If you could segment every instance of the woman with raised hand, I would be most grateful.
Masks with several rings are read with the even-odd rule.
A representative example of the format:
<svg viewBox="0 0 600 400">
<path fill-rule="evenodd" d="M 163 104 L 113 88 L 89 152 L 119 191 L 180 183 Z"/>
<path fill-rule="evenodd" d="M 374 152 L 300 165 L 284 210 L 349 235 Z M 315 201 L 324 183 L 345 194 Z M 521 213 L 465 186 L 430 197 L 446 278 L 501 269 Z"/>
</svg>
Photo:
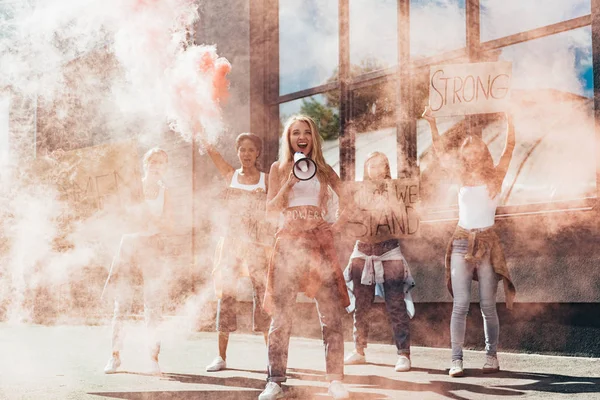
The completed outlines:
<svg viewBox="0 0 600 400">
<path fill-rule="evenodd" d="M 205 368 L 209 372 L 221 371 L 227 367 L 226 356 L 230 333 L 237 330 L 237 304 L 236 295 L 237 283 L 240 276 L 249 275 L 253 290 L 253 331 L 262 333 L 266 342 L 271 318 L 263 311 L 262 302 L 264 297 L 267 268 L 266 247 L 258 243 L 254 243 L 248 238 L 240 237 L 236 235 L 229 235 L 220 240 L 216 253 L 215 281 L 217 290 L 218 304 L 216 327 L 218 332 L 218 347 L 219 355 Z M 262 149 L 262 139 L 256 135 L 251 133 L 242 133 L 236 138 L 235 145 L 237 154 L 241 167 L 237 169 L 230 165 L 214 147 L 203 139 L 202 144 L 223 178 L 230 188 L 238 189 L 250 192 L 266 193 L 268 189 L 268 175 L 258 169 L 258 162 Z"/>
<path fill-rule="evenodd" d="M 505 147 L 497 165 L 494 164 L 490 151 L 482 139 L 469 135 L 463 142 L 455 160 L 446 152 L 430 109 L 428 107 L 422 115 L 430 123 L 434 150 L 441 162 L 444 169 L 456 176 L 460 184 L 458 196 L 459 212 L 459 220 L 458 225 L 449 243 L 446 255 L 446 278 L 448 289 L 454 298 L 451 322 L 452 365 L 448 374 L 453 377 L 464 376 L 463 361 L 463 349 L 466 327 L 466 320 L 470 303 L 471 281 L 476 278 L 479 282 L 480 306 L 483 317 L 486 349 L 486 360 L 483 366 L 483 373 L 492 373 L 500 370 L 497 354 L 497 348 L 499 336 L 499 323 L 496 306 L 496 296 L 499 279 L 504 281 L 507 308 L 511 309 L 516 291 L 510 277 L 499 238 L 494 229 L 496 212 L 502 187 L 512 156 L 515 145 L 515 133 L 512 117 L 507 115 L 508 126 Z"/>
</svg>

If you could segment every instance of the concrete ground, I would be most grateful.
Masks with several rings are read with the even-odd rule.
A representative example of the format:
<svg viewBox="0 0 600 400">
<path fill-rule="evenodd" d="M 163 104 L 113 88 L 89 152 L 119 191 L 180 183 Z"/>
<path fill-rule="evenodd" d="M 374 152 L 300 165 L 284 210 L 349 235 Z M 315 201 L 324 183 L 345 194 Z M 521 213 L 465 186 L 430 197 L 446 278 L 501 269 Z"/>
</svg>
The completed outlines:
<svg viewBox="0 0 600 400">
<path fill-rule="evenodd" d="M 147 356 L 143 339 L 143 329 L 139 323 L 131 323 L 122 356 L 122 372 L 107 376 L 101 372 L 110 355 L 109 326 L 70 326 L 0 325 L 0 399 L 132 399 L 136 400 L 161 399 L 256 399 L 265 384 L 266 349 L 260 335 L 232 334 L 228 356 L 228 370 L 209 374 L 203 369 L 216 355 L 216 333 L 193 333 L 182 323 L 172 322 L 165 329 L 160 363 L 164 376 L 158 377 L 145 374 Z M 396 360 L 395 347 L 388 345 L 371 345 L 368 350 L 368 365 L 346 367 L 346 383 L 354 399 L 479 399 L 484 398 L 511 399 L 600 399 L 600 359 L 564 357 L 501 353 L 499 357 L 503 371 L 494 375 L 482 375 L 479 370 L 484 360 L 484 353 L 471 351 L 465 353 L 466 378 L 451 378 L 447 376 L 450 354 L 448 349 L 412 347 L 413 370 L 407 373 L 396 373 L 393 368 Z M 293 338 L 290 347 L 287 390 L 288 398 L 305 399 L 327 398 L 327 384 L 324 379 L 324 360 L 322 344 L 318 340 Z M 346 350 L 352 350 L 352 343 L 346 342 Z"/>
</svg>

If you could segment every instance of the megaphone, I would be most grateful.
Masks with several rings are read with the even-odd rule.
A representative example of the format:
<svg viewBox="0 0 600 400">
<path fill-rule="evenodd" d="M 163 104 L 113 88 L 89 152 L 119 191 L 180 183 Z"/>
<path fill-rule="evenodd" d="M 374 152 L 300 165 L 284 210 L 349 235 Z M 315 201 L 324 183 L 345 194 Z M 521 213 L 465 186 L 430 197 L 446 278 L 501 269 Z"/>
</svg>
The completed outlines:
<svg viewBox="0 0 600 400">
<path fill-rule="evenodd" d="M 310 158 L 309 158 L 301 152 L 296 152 L 294 155 L 293 173 L 296 178 L 302 181 L 306 181 L 311 179 L 316 175 L 317 169 L 315 162 Z"/>
</svg>

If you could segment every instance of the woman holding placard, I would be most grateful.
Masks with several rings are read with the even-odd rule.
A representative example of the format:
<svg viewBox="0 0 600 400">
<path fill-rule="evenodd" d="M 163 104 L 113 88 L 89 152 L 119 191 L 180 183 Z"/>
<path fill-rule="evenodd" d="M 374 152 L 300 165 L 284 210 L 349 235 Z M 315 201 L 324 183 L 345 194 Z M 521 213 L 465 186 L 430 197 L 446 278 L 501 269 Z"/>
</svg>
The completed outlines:
<svg viewBox="0 0 600 400">
<path fill-rule="evenodd" d="M 268 383 L 258 400 L 269 400 L 283 397 L 282 383 L 286 381 L 287 362 L 293 315 L 298 291 L 303 291 L 308 297 L 316 300 L 325 348 L 326 370 L 330 396 L 339 399 L 348 398 L 349 394 L 341 382 L 343 378 L 343 345 L 342 316 L 349 303 L 348 293 L 336 255 L 331 228 L 324 218 L 330 188 L 343 200 L 340 178 L 324 160 L 320 136 L 315 122 L 307 116 L 299 115 L 289 119 L 285 125 L 281 142 L 279 161 L 272 164 L 270 176 L 270 190 L 268 194 L 267 211 L 274 214 L 283 214 L 281 226 L 276 236 L 276 242 L 270 261 L 264 307 L 272 316 L 268 345 Z M 294 173 L 294 157 L 295 153 L 302 153 L 313 161 L 316 166 L 316 176 L 300 181 Z"/>
<path fill-rule="evenodd" d="M 266 342 L 270 323 L 270 319 L 263 309 L 262 305 L 265 289 L 267 259 L 265 247 L 257 243 L 252 243 L 250 239 L 229 235 L 219 241 L 215 256 L 215 283 L 218 299 L 217 322 L 219 355 L 205 368 L 209 373 L 226 369 L 226 355 L 230 333 L 237 330 L 237 324 L 236 311 L 237 307 L 236 292 L 237 284 L 239 276 L 249 276 L 253 286 L 253 331 L 263 333 Z M 220 173 L 231 188 L 256 193 L 266 193 L 268 188 L 268 175 L 258 169 L 258 161 L 262 148 L 262 139 L 253 133 L 242 133 L 236 139 L 235 145 L 241 168 L 235 170 L 212 145 L 203 139 L 202 143 Z"/>
<path fill-rule="evenodd" d="M 146 153 L 143 160 L 145 174 L 142 183 L 144 197 L 143 218 L 147 225 L 145 231 L 123 235 L 117 255 L 114 257 L 105 287 L 115 290 L 114 313 L 112 325 L 112 355 L 103 371 L 108 374 L 115 373 L 121 365 L 121 352 L 123 345 L 123 320 L 131 311 L 133 303 L 133 288 L 136 278 L 142 277 L 143 282 L 144 310 L 150 349 L 150 373 L 160 374 L 158 359 L 161 345 L 156 332 L 160 321 L 162 301 L 165 294 L 164 279 L 167 272 L 162 266 L 163 246 L 159 235 L 172 232 L 172 223 L 170 199 L 163 179 L 168 163 L 168 154 L 160 148 L 153 148 Z"/>
<path fill-rule="evenodd" d="M 354 310 L 354 336 L 355 350 L 344 359 L 347 365 L 366 363 L 365 351 L 367 344 L 369 325 L 369 312 L 374 299 L 377 285 L 382 285 L 387 312 L 390 320 L 399 357 L 394 369 L 399 372 L 409 371 L 411 367 L 410 354 L 410 319 L 405 300 L 405 295 L 414 285 L 407 263 L 400 249 L 399 239 L 389 239 L 375 243 L 357 241 L 344 275 L 355 301 Z M 389 162 L 386 155 L 380 152 L 373 152 L 367 156 L 364 165 L 364 181 L 380 181 L 391 178 Z"/>
<path fill-rule="evenodd" d="M 476 278 L 479 282 L 480 306 L 483 317 L 486 348 L 486 361 L 483 367 L 483 373 L 492 373 L 500 370 L 497 356 L 497 348 L 499 333 L 499 322 L 496 307 L 496 294 L 499 280 L 503 280 L 505 292 L 507 308 L 511 309 L 516 291 L 510 277 L 499 238 L 494 230 L 495 216 L 503 183 L 510 163 L 515 145 L 515 132 L 511 116 L 507 115 L 508 128 L 505 147 L 497 165 L 495 166 L 489 150 L 481 138 L 470 136 L 463 141 L 457 159 L 453 160 L 445 150 L 431 111 L 428 107 L 422 115 L 430 123 L 434 150 L 446 170 L 456 175 L 460 184 L 458 196 L 459 212 L 459 223 L 449 243 L 446 254 L 446 278 L 448 289 L 454 298 L 451 323 L 452 363 L 449 375 L 454 377 L 463 376 L 463 349 L 466 327 L 466 319 L 470 303 L 471 281 Z"/>
</svg>

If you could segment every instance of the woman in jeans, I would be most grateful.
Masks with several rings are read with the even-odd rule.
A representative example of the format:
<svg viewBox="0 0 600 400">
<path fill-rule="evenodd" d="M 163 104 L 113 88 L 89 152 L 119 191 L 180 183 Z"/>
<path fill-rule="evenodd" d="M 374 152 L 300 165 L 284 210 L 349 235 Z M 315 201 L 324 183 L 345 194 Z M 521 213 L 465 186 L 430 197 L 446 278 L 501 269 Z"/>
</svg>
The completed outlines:
<svg viewBox="0 0 600 400">
<path fill-rule="evenodd" d="M 410 319 L 405 302 L 405 287 L 410 289 L 413 285 L 407 285 L 409 278 L 408 266 L 400 248 L 399 239 L 389 239 L 375 243 L 357 241 L 349 263 L 344 273 L 346 280 L 349 284 L 355 297 L 354 320 L 354 336 L 355 350 L 345 358 L 345 365 L 366 363 L 365 351 L 367 344 L 369 325 L 369 312 L 374 299 L 377 284 L 383 284 L 386 308 L 389 316 L 399 357 L 395 367 L 395 371 L 402 372 L 409 371 L 411 367 L 410 354 L 410 330 L 409 325 Z M 364 180 L 378 180 L 391 179 L 389 162 L 386 154 L 375 152 L 369 155 L 365 161 L 364 168 Z"/>
<path fill-rule="evenodd" d="M 301 115 L 290 118 L 284 128 L 279 160 L 273 164 L 270 171 L 269 192 L 267 198 L 267 212 L 283 215 L 281 226 L 276 235 L 276 241 L 269 266 L 264 307 L 272 316 L 268 342 L 268 375 L 266 389 L 259 395 L 259 400 L 272 400 L 284 397 L 281 384 L 286 381 L 286 376 L 289 342 L 297 293 L 303 291 L 308 297 L 316 300 L 325 348 L 326 370 L 330 396 L 337 399 L 349 398 L 349 394 L 341 382 L 343 378 L 343 346 L 342 317 L 349 302 L 347 290 L 334 247 L 332 233 L 328 223 L 324 220 L 325 211 L 330 188 L 334 190 L 341 199 L 341 181 L 335 172 L 324 160 L 319 133 L 316 124 L 311 118 Z M 294 155 L 299 151 L 314 161 L 317 167 L 317 173 L 311 180 L 299 181 L 293 173 Z"/>
<path fill-rule="evenodd" d="M 508 127 L 505 148 L 496 166 L 486 145 L 480 138 L 470 136 L 465 139 L 460 148 L 457 161 L 453 166 L 446 152 L 430 109 L 427 108 L 422 116 L 430 123 L 434 150 L 447 171 L 456 173 L 460 184 L 458 196 L 459 210 L 459 223 L 449 243 L 446 255 L 446 276 L 447 286 L 454 298 L 451 322 L 452 365 L 448 374 L 453 377 L 464 376 L 463 363 L 463 349 L 466 326 L 466 319 L 470 303 L 471 281 L 476 278 L 479 282 L 480 306 L 483 317 L 486 348 L 486 359 L 482 373 L 492 373 L 500 370 L 497 354 L 499 331 L 499 322 L 496 307 L 496 295 L 498 283 L 501 278 L 504 282 L 507 308 L 511 309 L 516 291 L 510 277 L 499 238 L 494 230 L 495 216 L 501 190 L 512 156 L 515 145 L 515 135 L 512 117 L 507 115 Z"/>
</svg>

